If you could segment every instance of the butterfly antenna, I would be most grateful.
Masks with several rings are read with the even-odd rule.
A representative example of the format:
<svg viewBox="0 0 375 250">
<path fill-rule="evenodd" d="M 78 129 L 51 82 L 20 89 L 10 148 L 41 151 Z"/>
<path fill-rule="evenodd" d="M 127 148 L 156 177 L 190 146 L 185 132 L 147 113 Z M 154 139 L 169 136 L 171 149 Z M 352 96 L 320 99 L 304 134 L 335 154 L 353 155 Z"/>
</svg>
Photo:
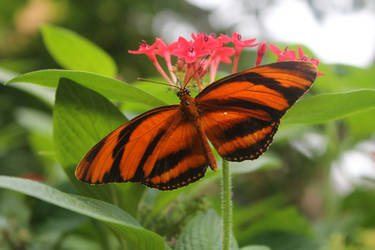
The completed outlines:
<svg viewBox="0 0 375 250">
<path fill-rule="evenodd" d="M 182 88 L 182 84 L 180 79 L 181 78 L 177 77 L 177 82 L 176 82 L 179 87 L 180 90 Z"/>
<path fill-rule="evenodd" d="M 179 89 L 179 87 L 172 85 L 171 85 L 167 83 L 155 80 L 147 79 L 139 77 L 136 79 L 139 81 L 154 83 L 162 85 L 167 85 L 165 86 L 173 87 Z"/>
<path fill-rule="evenodd" d="M 199 68 L 198 66 L 194 71 L 193 74 L 190 75 L 188 79 L 186 79 L 186 81 L 184 83 L 184 87 L 187 86 L 187 85 L 191 80 L 199 71 L 203 69 L 202 66 L 203 63 L 201 62 L 205 62 L 206 59 L 207 61 L 208 56 L 203 56 L 205 57 L 201 57 L 204 59 L 200 62 Z"/>
</svg>

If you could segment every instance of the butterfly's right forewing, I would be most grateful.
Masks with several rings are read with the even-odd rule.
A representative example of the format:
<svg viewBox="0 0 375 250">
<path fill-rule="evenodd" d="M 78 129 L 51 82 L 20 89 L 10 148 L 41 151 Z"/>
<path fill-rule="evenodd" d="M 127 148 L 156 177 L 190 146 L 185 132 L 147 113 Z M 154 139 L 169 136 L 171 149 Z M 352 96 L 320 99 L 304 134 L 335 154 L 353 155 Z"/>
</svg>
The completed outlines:
<svg viewBox="0 0 375 250">
<path fill-rule="evenodd" d="M 312 63 L 300 61 L 290 61 L 288 62 L 281 62 L 253 68 L 224 78 L 212 84 L 202 91 L 196 98 L 200 112 L 202 126 L 209 139 L 222 157 L 228 160 L 235 161 L 240 161 L 248 159 L 254 159 L 266 151 L 271 142 L 279 124 L 280 119 L 291 106 L 309 89 L 315 78 L 317 73 L 316 67 Z"/>
</svg>

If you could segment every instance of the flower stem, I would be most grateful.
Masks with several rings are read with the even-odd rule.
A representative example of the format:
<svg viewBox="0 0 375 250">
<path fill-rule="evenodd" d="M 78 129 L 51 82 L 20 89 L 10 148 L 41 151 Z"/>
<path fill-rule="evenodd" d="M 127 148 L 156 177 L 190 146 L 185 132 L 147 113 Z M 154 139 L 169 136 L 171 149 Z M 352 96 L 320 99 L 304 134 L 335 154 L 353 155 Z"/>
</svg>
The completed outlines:
<svg viewBox="0 0 375 250">
<path fill-rule="evenodd" d="M 222 183 L 221 198 L 222 216 L 223 220 L 222 227 L 222 233 L 223 231 L 222 238 L 222 242 L 223 250 L 228 250 L 230 249 L 232 233 L 232 203 L 231 194 L 232 196 L 231 189 L 231 175 L 229 165 L 227 161 L 223 159 L 222 168 Z"/>
<path fill-rule="evenodd" d="M 166 73 L 165 73 L 163 69 L 160 65 L 157 60 L 154 60 L 153 63 L 155 67 L 156 67 L 159 72 L 163 77 L 171 86 L 175 86 L 175 85 L 170 79 Z"/>
<path fill-rule="evenodd" d="M 232 74 L 236 73 L 239 59 L 239 54 L 236 54 L 234 60 L 232 70 Z"/>
</svg>

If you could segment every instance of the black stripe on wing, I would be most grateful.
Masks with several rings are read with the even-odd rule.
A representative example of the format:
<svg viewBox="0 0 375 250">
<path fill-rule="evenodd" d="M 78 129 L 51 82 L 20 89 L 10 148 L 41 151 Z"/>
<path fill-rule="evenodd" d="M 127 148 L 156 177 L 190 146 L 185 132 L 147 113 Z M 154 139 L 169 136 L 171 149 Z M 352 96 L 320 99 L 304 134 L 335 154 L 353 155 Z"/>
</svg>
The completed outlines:
<svg viewBox="0 0 375 250">
<path fill-rule="evenodd" d="M 129 180 L 133 182 L 138 182 L 143 180 L 145 177 L 144 168 L 144 164 L 145 164 L 147 160 L 154 151 L 161 139 L 164 135 L 166 131 L 166 128 L 162 127 L 164 128 L 161 128 L 153 139 L 148 145 L 139 163 L 135 174 L 132 179 Z"/>
<path fill-rule="evenodd" d="M 243 110 L 246 114 L 246 110 L 261 110 L 267 112 L 273 120 L 278 120 L 286 113 L 287 109 L 282 110 L 278 110 L 263 104 L 253 102 L 239 98 L 227 98 L 219 101 L 215 100 L 206 100 L 202 103 L 199 104 L 199 108 L 202 113 L 207 114 L 211 112 L 217 112 L 217 110 L 221 110 L 226 111 L 235 110 L 233 111 Z"/>
<path fill-rule="evenodd" d="M 168 182 L 155 184 L 149 181 L 145 180 L 145 181 L 141 183 L 150 187 L 159 189 L 164 190 L 171 190 L 188 185 L 189 184 L 198 180 L 204 176 L 208 166 L 208 164 L 204 164 L 193 168 L 188 169 L 186 172 L 181 173 L 177 176 L 176 177 L 169 180 Z"/>
<path fill-rule="evenodd" d="M 270 125 L 271 131 L 265 135 L 265 137 L 259 140 L 254 143 L 248 143 L 250 140 L 243 139 L 243 144 L 247 146 L 236 147 L 233 151 L 227 152 L 221 156 L 225 159 L 231 161 L 237 161 L 250 160 L 257 159 L 261 155 L 268 149 L 272 142 L 274 136 L 279 126 L 279 122 L 272 122 Z M 240 137 L 236 137 L 234 133 L 232 136 L 233 140 L 239 139 L 244 138 L 247 136 Z M 246 134 L 245 129 L 241 134 Z M 247 133 L 249 137 L 253 133 Z M 230 142 L 229 137 L 227 142 Z M 255 133 L 258 131 L 254 131 L 256 132 L 252 132 Z M 267 128 L 269 127 L 264 127 Z"/>
<path fill-rule="evenodd" d="M 174 152 L 173 152 L 166 156 L 156 161 L 153 169 L 148 178 L 153 178 L 153 177 L 162 175 L 162 174 L 167 172 L 172 169 L 180 162 L 186 158 L 187 158 L 193 154 L 191 148 L 184 148 Z"/>
<path fill-rule="evenodd" d="M 206 87 L 203 91 L 198 94 L 197 99 L 202 98 L 206 94 L 216 89 L 228 84 L 235 82 L 248 82 L 255 85 L 263 85 L 268 88 L 282 94 L 284 98 L 288 101 L 289 106 L 293 105 L 299 97 L 300 97 L 308 90 L 311 85 L 298 87 L 292 86 L 288 87 L 282 86 L 281 80 L 285 79 L 276 79 L 271 77 L 267 77 L 259 73 L 250 71 L 253 69 L 234 74 L 233 74 L 217 81 Z M 290 70 L 285 72 L 274 72 L 277 73 L 281 73 L 286 76 L 289 74 L 299 78 L 304 79 L 312 83 L 316 77 L 316 71 L 311 71 L 311 67 L 306 67 L 306 62 L 296 61 L 289 61 L 287 62 L 280 62 L 267 65 L 259 67 L 267 67 L 273 69 Z M 288 81 L 292 81 L 292 79 L 288 79 Z"/>
<path fill-rule="evenodd" d="M 238 138 L 241 138 L 257 132 L 261 130 L 266 127 L 273 126 L 271 125 L 275 122 L 264 121 L 252 118 L 247 118 L 247 119 L 239 121 L 238 122 L 234 121 L 233 122 L 232 126 L 226 129 L 222 129 L 222 126 L 219 124 L 214 127 L 209 128 L 209 130 L 216 131 L 216 138 L 222 142 L 223 143 L 229 142 Z"/>
<path fill-rule="evenodd" d="M 110 172 L 108 173 L 112 178 L 111 182 L 119 182 L 123 181 L 121 174 L 118 178 L 116 175 L 111 175 L 111 172 L 120 174 L 119 165 L 123 156 L 124 147 L 129 141 L 129 139 L 136 128 L 140 125 L 150 117 L 158 113 L 163 111 L 175 109 L 178 105 L 170 105 L 154 109 L 143 114 L 135 118 L 131 122 L 131 123 L 120 132 L 118 138 L 118 143 L 113 151 L 112 155 L 115 160 L 113 164 Z M 158 133 L 148 145 L 138 166 L 134 175 L 129 181 L 136 182 L 141 181 L 144 177 L 143 165 L 147 159 L 152 153 L 160 139 L 166 131 L 162 127 L 158 132 Z"/>
</svg>

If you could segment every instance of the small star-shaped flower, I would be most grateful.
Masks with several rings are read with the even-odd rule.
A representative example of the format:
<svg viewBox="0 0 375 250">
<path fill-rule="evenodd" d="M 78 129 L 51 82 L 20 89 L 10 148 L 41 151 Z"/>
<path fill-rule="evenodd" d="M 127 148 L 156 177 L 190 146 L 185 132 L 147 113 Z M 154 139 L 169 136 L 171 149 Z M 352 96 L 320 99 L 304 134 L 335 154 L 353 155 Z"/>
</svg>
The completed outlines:
<svg viewBox="0 0 375 250">
<path fill-rule="evenodd" d="M 142 41 L 139 46 L 139 49 L 134 51 L 132 50 L 128 50 L 129 53 L 134 54 L 145 54 L 150 58 L 152 62 L 155 62 L 156 60 L 156 55 L 155 57 L 156 51 L 157 50 L 155 50 L 158 44 L 158 41 L 157 41 L 152 45 L 148 45 L 145 40 L 142 40 Z"/>
</svg>

